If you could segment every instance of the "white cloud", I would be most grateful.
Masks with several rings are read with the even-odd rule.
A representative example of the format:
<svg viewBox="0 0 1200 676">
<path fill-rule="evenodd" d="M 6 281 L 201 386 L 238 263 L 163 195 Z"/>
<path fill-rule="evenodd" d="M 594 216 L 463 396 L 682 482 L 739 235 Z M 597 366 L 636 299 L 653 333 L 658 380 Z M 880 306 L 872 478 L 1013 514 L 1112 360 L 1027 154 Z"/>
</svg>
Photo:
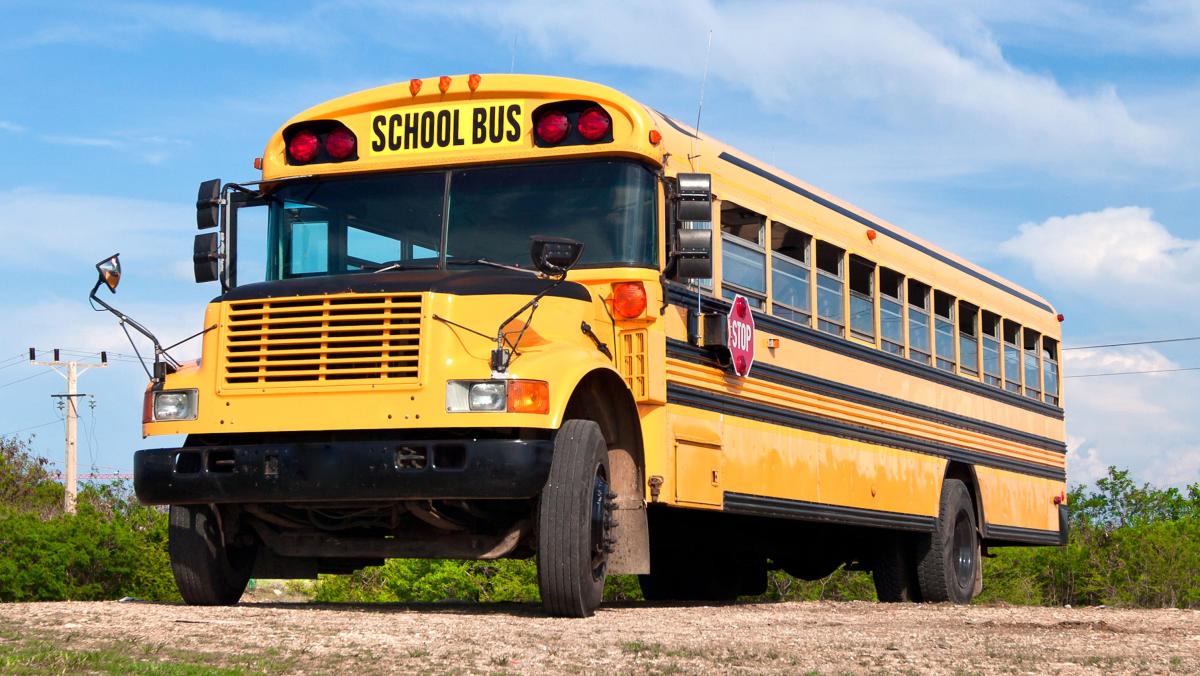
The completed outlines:
<svg viewBox="0 0 1200 676">
<path fill-rule="evenodd" d="M 111 134 L 87 136 L 54 134 L 40 136 L 44 142 L 59 145 L 116 150 L 135 157 L 149 164 L 161 164 L 170 158 L 174 151 L 191 145 L 189 141 L 158 135 L 141 135 L 124 132 Z"/>
<path fill-rule="evenodd" d="M 1071 482 L 1087 482 L 1101 476 L 1109 465 L 1131 469 L 1139 479 L 1161 485 L 1182 485 L 1200 480 L 1200 450 L 1195 441 L 1200 435 L 1200 421 L 1195 414 L 1195 406 L 1200 397 L 1200 373 L 1165 373 L 1159 374 L 1066 379 L 1064 388 L 1068 433 L 1068 471 Z M 1067 376 L 1174 368 L 1180 365 L 1154 349 L 1142 346 L 1107 350 L 1073 350 L 1064 353 L 1064 371 Z"/>
<path fill-rule="evenodd" d="M 64 193 L 37 188 L 19 188 L 0 192 L 0 232 L 21 234 L 10 239 L 10 246 L 0 247 L 0 261 L 23 269 L 61 270 L 75 266 L 90 270 L 90 265 L 115 251 L 120 251 L 127 267 L 146 267 L 154 275 L 180 261 L 190 261 L 191 253 L 188 238 L 194 228 L 194 211 L 187 205 L 118 197 Z"/>
<path fill-rule="evenodd" d="M 1192 298 L 1200 288 L 1200 242 L 1178 238 L 1155 220 L 1151 209 L 1131 206 L 1050 218 L 1040 223 L 1027 223 L 1020 226 L 1018 234 L 1000 245 L 1000 252 L 1027 263 L 1039 280 L 1054 284 L 1057 288 L 1077 291 L 1105 304 L 1125 304 L 1132 308 L 1143 308 L 1161 303 L 1174 304 L 1185 298 Z"/>
<path fill-rule="evenodd" d="M 13 133 L 22 133 L 26 131 L 26 127 L 18 124 L 3 120 L 0 120 L 0 131 L 3 131 Z"/>
<path fill-rule="evenodd" d="M 681 2 L 650 5 L 582 0 L 564 5 L 530 1 L 499 7 L 487 6 L 453 10 L 463 19 L 504 26 L 544 53 L 590 63 L 664 70 L 684 77 L 691 88 L 703 69 L 707 31 L 713 29 L 710 96 L 724 88 L 726 100 L 744 90 L 768 108 L 821 125 L 837 125 L 853 114 L 858 137 L 887 137 L 892 150 L 927 147 L 951 158 L 969 157 L 974 167 L 1000 164 L 1033 163 L 1087 167 L 1095 162 L 1164 164 L 1176 154 L 1171 131 L 1132 116 L 1115 89 L 1104 84 L 1087 91 L 1068 92 L 1049 75 L 1025 71 L 1005 60 L 1000 47 L 977 20 L 925 24 L 889 7 L 823 2 L 716 5 L 710 2 Z"/>
</svg>

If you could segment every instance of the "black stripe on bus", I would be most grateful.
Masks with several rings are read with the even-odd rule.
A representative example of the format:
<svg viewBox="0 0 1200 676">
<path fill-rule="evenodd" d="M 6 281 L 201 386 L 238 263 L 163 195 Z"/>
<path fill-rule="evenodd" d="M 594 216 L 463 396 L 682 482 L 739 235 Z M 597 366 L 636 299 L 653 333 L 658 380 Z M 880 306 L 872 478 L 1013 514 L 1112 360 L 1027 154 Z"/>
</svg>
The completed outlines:
<svg viewBox="0 0 1200 676">
<path fill-rule="evenodd" d="M 835 203 L 749 162 L 723 151 L 718 157 L 728 162 L 855 221 L 890 237 L 912 248 L 996 288 L 1048 312 L 1054 312 L 1050 306 L 1016 289 L 979 272 L 897 232 Z"/>
<path fill-rule="evenodd" d="M 1063 544 L 1062 535 L 1059 531 L 1046 530 L 1009 526 L 986 524 L 983 533 L 985 539 L 1025 544 L 1025 543 L 1048 544 L 1056 545 Z"/>
<path fill-rule="evenodd" d="M 724 511 L 731 513 L 761 516 L 778 517 L 809 521 L 870 527 L 929 532 L 935 529 L 936 521 L 934 517 L 808 502 L 804 501 L 728 492 L 724 492 Z"/>
<path fill-rule="evenodd" d="M 1058 453 L 1066 453 L 1066 447 L 1063 442 L 980 420 L 959 415 L 825 379 L 767 364 L 755 364 L 750 378 L 762 380 L 835 398 L 844 401 L 865 405 L 1011 441 Z M 691 363 L 717 368 L 721 368 L 716 359 L 702 349 L 674 339 L 667 339 L 667 356 Z"/>
<path fill-rule="evenodd" d="M 667 383 L 667 403 L 691 407 L 761 422 L 883 446 L 922 453 L 974 465 L 986 466 L 1027 475 L 1065 481 L 1065 470 L 1014 458 L 1001 456 L 888 431 L 865 427 L 810 414 L 705 391 L 672 383 Z"/>
<path fill-rule="evenodd" d="M 670 126 L 677 131 L 687 136 L 696 139 L 700 139 L 697 135 L 688 131 L 671 118 L 668 116 L 656 110 L 653 111 Z"/>
<path fill-rule="evenodd" d="M 795 340 L 873 364 L 914 376 L 1057 419 L 1063 420 L 1063 409 L 975 381 L 868 346 L 863 345 L 754 310 L 753 314 L 756 326 L 766 332 L 785 338 Z M 685 308 L 694 308 L 696 304 L 696 293 L 676 284 L 668 284 L 665 289 L 669 303 Z M 701 295 L 701 306 L 704 311 L 727 313 L 731 304 L 727 300 Z"/>
</svg>

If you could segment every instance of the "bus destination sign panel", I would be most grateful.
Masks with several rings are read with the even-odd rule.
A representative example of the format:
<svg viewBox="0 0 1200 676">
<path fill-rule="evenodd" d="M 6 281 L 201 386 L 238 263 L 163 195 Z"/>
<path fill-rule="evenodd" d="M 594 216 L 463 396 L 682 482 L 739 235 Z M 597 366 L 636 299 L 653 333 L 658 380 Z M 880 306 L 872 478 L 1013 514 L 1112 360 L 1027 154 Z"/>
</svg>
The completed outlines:
<svg viewBox="0 0 1200 676">
<path fill-rule="evenodd" d="M 371 117 L 370 154 L 377 156 L 445 151 L 488 149 L 516 146 L 521 142 L 525 123 L 522 102 L 504 102 L 454 104 L 405 108 L 382 112 Z"/>
<path fill-rule="evenodd" d="M 737 294 L 733 301 L 727 319 L 727 328 L 728 332 L 727 345 L 730 355 L 730 363 L 736 375 L 744 377 L 749 373 L 754 361 L 755 351 L 755 325 L 749 303 L 744 296 Z"/>
</svg>

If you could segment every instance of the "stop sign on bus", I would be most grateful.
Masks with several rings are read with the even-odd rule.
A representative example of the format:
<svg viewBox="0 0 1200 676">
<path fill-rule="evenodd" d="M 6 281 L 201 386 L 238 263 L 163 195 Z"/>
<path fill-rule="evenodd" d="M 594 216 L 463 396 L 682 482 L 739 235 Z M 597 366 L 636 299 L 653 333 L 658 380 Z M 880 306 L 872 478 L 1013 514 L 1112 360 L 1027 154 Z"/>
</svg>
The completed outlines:
<svg viewBox="0 0 1200 676">
<path fill-rule="evenodd" d="M 730 353 L 731 364 L 737 376 L 747 376 L 754 362 L 755 346 L 754 334 L 755 326 L 749 303 L 741 294 L 735 296 L 727 318 L 727 346 Z"/>
</svg>

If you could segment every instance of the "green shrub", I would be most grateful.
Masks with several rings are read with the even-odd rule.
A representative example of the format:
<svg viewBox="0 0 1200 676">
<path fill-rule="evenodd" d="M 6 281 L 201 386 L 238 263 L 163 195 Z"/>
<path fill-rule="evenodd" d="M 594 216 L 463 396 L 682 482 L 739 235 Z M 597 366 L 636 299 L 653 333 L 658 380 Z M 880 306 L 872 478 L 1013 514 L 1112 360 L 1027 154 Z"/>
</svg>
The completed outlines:
<svg viewBox="0 0 1200 676">
<path fill-rule="evenodd" d="M 167 524 L 165 512 L 137 504 L 127 484 L 84 485 L 79 493 L 76 514 L 65 514 L 61 508 L 63 490 L 45 469 L 45 462 L 32 457 L 25 443 L 15 439 L 0 439 L 0 494 L 5 499 L 0 505 L 0 601 L 61 600 L 98 600 L 132 596 L 156 600 L 178 599 L 166 551 Z"/>
</svg>

